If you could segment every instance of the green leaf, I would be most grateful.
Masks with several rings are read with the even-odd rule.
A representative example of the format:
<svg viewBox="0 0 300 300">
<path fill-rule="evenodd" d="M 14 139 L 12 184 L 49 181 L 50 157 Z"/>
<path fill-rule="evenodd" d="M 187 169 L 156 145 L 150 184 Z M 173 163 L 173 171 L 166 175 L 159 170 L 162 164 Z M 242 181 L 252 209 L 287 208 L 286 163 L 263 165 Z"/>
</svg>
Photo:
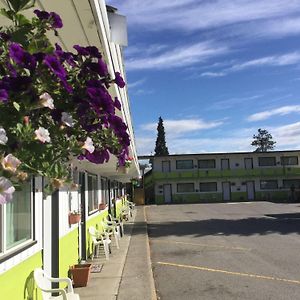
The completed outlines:
<svg viewBox="0 0 300 300">
<path fill-rule="evenodd" d="M 5 8 L 1 8 L 0 10 L 0 14 L 6 17 L 11 20 L 15 19 L 14 18 L 14 13 L 12 11 L 4 9 Z"/>
<path fill-rule="evenodd" d="M 20 111 L 20 106 L 17 102 L 13 102 L 13 104 L 14 108 L 18 111 Z"/>
<path fill-rule="evenodd" d="M 21 14 L 17 14 L 15 17 L 15 19 L 16 19 L 19 26 L 25 25 L 26 24 L 30 24 L 30 22 L 25 16 Z"/>
</svg>

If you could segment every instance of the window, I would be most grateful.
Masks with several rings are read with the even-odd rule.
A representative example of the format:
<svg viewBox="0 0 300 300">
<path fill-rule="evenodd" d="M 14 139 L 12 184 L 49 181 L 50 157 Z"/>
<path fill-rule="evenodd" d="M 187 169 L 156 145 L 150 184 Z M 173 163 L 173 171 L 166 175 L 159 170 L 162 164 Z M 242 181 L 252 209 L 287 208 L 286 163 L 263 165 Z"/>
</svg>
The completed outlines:
<svg viewBox="0 0 300 300">
<path fill-rule="evenodd" d="M 162 172 L 170 172 L 170 161 L 162 161 Z"/>
<path fill-rule="evenodd" d="M 260 183 L 260 189 L 270 189 L 270 190 L 274 189 L 278 189 L 278 181 L 276 180 L 261 180 Z"/>
<path fill-rule="evenodd" d="M 300 179 L 285 179 L 287 180 L 283 180 L 283 188 L 290 189 L 292 185 L 296 188 L 300 188 Z"/>
<path fill-rule="evenodd" d="M 193 169 L 193 160 L 177 160 L 176 163 L 176 169 Z"/>
<path fill-rule="evenodd" d="M 89 173 L 88 178 L 88 185 L 87 183 L 88 191 L 88 209 L 89 213 L 94 211 L 98 209 L 98 193 L 97 176 L 95 175 L 90 175 Z"/>
<path fill-rule="evenodd" d="M 287 156 L 285 157 L 281 157 L 281 164 L 284 165 L 298 165 L 298 157 L 296 156 Z"/>
<path fill-rule="evenodd" d="M 105 178 L 101 178 L 101 198 L 102 203 L 106 204 L 107 202 L 108 204 L 107 197 L 107 188 L 108 190 L 107 184 L 107 180 Z"/>
<path fill-rule="evenodd" d="M 259 166 L 275 166 L 276 164 L 276 158 L 274 157 L 260 157 L 258 158 L 259 164 Z"/>
<path fill-rule="evenodd" d="M 208 159 L 206 160 L 198 160 L 198 168 L 203 169 L 215 168 L 215 160 L 213 159 Z"/>
<path fill-rule="evenodd" d="M 200 183 L 200 192 L 210 192 L 217 191 L 217 183 L 215 182 L 206 182 L 204 183 Z"/>
<path fill-rule="evenodd" d="M 194 183 L 179 183 L 181 184 L 177 184 L 177 192 L 180 193 L 185 193 L 194 192 Z"/>
<path fill-rule="evenodd" d="M 2 239 L 2 243 L 0 240 L 0 251 L 4 254 L 10 250 L 12 250 L 16 247 L 21 245 L 33 239 L 33 211 L 32 182 L 29 182 L 22 185 L 22 190 L 16 191 L 13 195 L 13 200 L 5 205 L 0 206 L 0 224 Z"/>
</svg>

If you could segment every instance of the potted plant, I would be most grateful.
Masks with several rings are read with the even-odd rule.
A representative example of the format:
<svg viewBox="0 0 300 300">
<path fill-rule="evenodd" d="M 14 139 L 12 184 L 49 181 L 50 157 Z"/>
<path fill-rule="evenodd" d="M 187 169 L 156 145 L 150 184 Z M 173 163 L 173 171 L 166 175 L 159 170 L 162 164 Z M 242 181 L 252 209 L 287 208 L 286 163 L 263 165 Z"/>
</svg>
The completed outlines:
<svg viewBox="0 0 300 300">
<path fill-rule="evenodd" d="M 70 226 L 72 224 L 76 224 L 80 222 L 81 216 L 81 212 L 79 211 L 72 211 L 71 213 L 70 211 L 68 218 L 69 216 L 69 222 Z"/>
<path fill-rule="evenodd" d="M 70 271 L 73 282 L 73 286 L 76 287 L 83 287 L 87 286 L 88 281 L 90 276 L 91 270 L 91 264 L 83 263 L 78 263 L 80 264 L 76 264 L 70 267 Z"/>
<path fill-rule="evenodd" d="M 128 174 L 130 167 L 132 163 L 133 158 L 132 157 L 128 157 L 123 163 L 118 162 L 117 167 L 117 171 L 120 173 L 124 174 Z"/>
<path fill-rule="evenodd" d="M 105 209 L 107 205 L 104 203 L 100 203 L 98 209 L 100 210 L 98 211 L 103 210 Z"/>
</svg>

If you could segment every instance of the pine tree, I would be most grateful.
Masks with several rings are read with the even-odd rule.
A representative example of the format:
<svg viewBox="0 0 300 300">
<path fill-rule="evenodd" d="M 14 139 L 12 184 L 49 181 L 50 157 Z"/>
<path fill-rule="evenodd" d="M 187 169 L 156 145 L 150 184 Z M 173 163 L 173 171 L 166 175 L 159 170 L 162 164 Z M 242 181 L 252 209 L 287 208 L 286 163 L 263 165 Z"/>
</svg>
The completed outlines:
<svg viewBox="0 0 300 300">
<path fill-rule="evenodd" d="M 154 149 L 155 153 L 154 155 L 157 156 L 169 155 L 169 153 L 168 149 L 166 145 L 165 135 L 165 131 L 163 123 L 163 120 L 160 116 L 159 119 L 157 129 L 157 136 L 155 150 Z"/>
<path fill-rule="evenodd" d="M 255 151 L 256 152 L 266 152 L 269 150 L 273 150 L 275 146 L 276 142 L 272 140 L 273 138 L 272 136 L 267 130 L 259 128 L 258 130 L 258 134 L 256 136 L 254 133 L 253 138 L 254 139 L 251 144 L 251 145 L 257 147 Z"/>
</svg>

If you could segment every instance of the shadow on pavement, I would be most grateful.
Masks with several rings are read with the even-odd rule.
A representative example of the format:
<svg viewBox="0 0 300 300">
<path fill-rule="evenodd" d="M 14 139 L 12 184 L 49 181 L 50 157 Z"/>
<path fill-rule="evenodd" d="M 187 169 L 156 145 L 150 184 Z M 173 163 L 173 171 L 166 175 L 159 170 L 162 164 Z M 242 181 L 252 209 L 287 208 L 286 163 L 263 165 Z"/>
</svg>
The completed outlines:
<svg viewBox="0 0 300 300">
<path fill-rule="evenodd" d="M 227 236 L 234 235 L 246 236 L 255 235 L 266 235 L 275 233 L 284 235 L 293 233 L 300 234 L 300 213 L 289 213 L 285 214 L 281 214 L 265 215 L 265 217 L 258 218 L 234 219 L 236 220 L 228 219 L 218 219 L 198 220 L 157 223 L 148 223 L 148 233 L 150 238 L 169 236 L 179 236 L 193 235 L 197 237 L 212 235 L 223 235 Z"/>
</svg>

